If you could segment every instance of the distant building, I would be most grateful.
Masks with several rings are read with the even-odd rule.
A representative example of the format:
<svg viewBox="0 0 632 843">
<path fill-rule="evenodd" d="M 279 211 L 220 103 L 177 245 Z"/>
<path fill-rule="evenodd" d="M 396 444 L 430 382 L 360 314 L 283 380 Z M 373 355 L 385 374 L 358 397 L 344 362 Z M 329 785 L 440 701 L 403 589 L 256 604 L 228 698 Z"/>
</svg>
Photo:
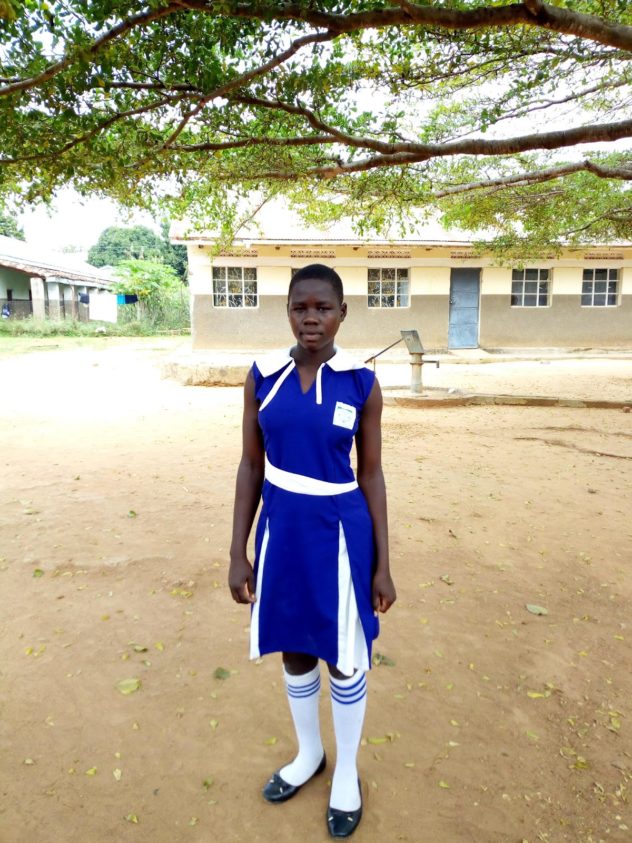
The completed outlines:
<svg viewBox="0 0 632 843">
<path fill-rule="evenodd" d="M 89 314 L 88 301 L 91 295 L 96 302 L 104 291 L 110 291 L 113 278 L 106 272 L 64 256 L 45 253 L 33 245 L 17 239 L 0 236 L 0 307 L 7 308 L 11 318 L 24 318 L 28 316 L 44 319 L 80 318 L 87 319 Z"/>
<path fill-rule="evenodd" d="M 193 347 L 198 349 L 278 346 L 288 342 L 288 328 L 284 318 L 288 285 L 293 271 L 314 261 L 334 267 L 343 280 L 349 315 L 339 334 L 342 346 L 378 349 L 398 339 L 400 329 L 417 328 L 426 349 L 549 347 L 632 348 L 632 244 L 565 249 L 559 257 L 549 257 L 521 266 L 498 266 L 492 256 L 476 254 L 467 236 L 446 232 L 435 225 L 410 238 L 358 238 L 347 224 L 338 224 L 325 232 L 299 225 L 297 217 L 273 207 L 237 236 L 231 249 L 215 254 L 213 233 L 188 231 L 184 223 L 175 223 L 171 232 L 172 242 L 186 244 L 188 252 Z"/>
</svg>

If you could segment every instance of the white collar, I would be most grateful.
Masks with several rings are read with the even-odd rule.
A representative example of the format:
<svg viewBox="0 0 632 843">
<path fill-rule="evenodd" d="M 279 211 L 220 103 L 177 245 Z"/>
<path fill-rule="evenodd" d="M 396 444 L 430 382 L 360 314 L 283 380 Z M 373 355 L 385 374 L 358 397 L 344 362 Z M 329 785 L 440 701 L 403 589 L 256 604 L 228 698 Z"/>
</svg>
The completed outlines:
<svg viewBox="0 0 632 843">
<path fill-rule="evenodd" d="M 266 354 L 255 360 L 258 369 L 264 377 L 271 375 L 283 368 L 293 359 L 290 355 L 291 348 L 286 350 L 279 350 Z M 366 368 L 365 364 L 356 360 L 350 353 L 335 346 L 335 355 L 327 361 L 325 365 L 329 366 L 332 370 L 340 372 Z"/>
</svg>

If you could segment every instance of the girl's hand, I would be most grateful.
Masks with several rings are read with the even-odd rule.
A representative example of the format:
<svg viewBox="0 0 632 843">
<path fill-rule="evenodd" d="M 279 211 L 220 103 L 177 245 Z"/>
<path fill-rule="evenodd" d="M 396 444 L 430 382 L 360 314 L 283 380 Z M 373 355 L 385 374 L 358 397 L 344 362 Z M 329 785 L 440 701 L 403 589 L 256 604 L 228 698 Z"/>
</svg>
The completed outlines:
<svg viewBox="0 0 632 843">
<path fill-rule="evenodd" d="M 228 582 L 232 597 L 237 603 L 246 604 L 250 604 L 256 602 L 255 591 L 255 585 L 253 569 L 249 561 L 245 557 L 242 559 L 232 560 L 229 569 Z"/>
<path fill-rule="evenodd" d="M 374 576 L 372 585 L 373 605 L 374 610 L 384 613 L 390 608 L 397 598 L 395 587 L 390 574 L 378 571 Z"/>
</svg>

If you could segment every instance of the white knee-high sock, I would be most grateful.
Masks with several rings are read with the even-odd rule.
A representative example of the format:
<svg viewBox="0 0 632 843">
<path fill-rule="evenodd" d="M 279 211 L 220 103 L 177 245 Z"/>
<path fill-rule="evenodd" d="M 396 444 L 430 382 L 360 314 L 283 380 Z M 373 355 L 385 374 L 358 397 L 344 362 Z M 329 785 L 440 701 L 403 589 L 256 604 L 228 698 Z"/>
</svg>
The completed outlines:
<svg viewBox="0 0 632 843">
<path fill-rule="evenodd" d="M 320 672 L 318 664 L 311 672 L 300 675 L 291 675 L 284 668 L 284 673 L 289 703 L 298 741 L 298 753 L 294 761 L 282 768 L 278 773 L 284 781 L 295 786 L 304 784 L 315 772 L 323 757 L 323 749 L 320 732 L 319 713 L 320 681 Z"/>
<path fill-rule="evenodd" d="M 358 671 L 351 678 L 337 679 L 330 676 L 330 687 L 332 703 L 333 722 L 337 749 L 336 765 L 333 777 L 330 801 L 330 807 L 340 810 L 354 811 L 360 808 L 361 803 L 356 762 L 365 714 L 367 686 L 365 672 Z"/>
</svg>

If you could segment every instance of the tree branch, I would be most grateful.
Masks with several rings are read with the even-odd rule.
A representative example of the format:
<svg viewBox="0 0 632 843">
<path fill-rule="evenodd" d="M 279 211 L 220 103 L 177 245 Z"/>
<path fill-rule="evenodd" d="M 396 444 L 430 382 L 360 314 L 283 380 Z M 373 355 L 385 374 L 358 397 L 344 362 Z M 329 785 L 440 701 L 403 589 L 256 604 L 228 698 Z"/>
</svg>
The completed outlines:
<svg viewBox="0 0 632 843">
<path fill-rule="evenodd" d="M 151 9 L 128 18 L 118 24 L 88 46 L 85 51 L 92 56 L 96 55 L 103 47 L 135 28 L 145 26 L 154 21 L 181 10 L 181 2 L 173 2 L 157 9 Z M 75 58 L 74 52 L 69 52 L 60 61 L 53 64 L 40 74 L 27 79 L 12 82 L 0 88 L 0 97 L 8 95 L 32 88 L 49 80 L 70 66 Z"/>
<path fill-rule="evenodd" d="M 583 232 L 588 230 L 601 222 L 606 220 L 615 221 L 619 219 L 623 221 L 629 220 L 632 215 L 632 206 L 628 205 L 617 209 L 611 209 L 603 214 L 597 216 L 590 219 L 583 225 L 572 229 L 568 229 L 564 232 L 565 236 L 569 236 Z"/>
<path fill-rule="evenodd" d="M 199 102 L 181 121 L 174 131 L 155 152 L 159 153 L 173 143 L 185 128 L 189 121 L 202 111 L 211 100 L 226 96 L 232 92 L 243 87 L 254 79 L 265 74 L 284 63 L 306 45 L 325 42 L 333 39 L 336 35 L 327 32 L 302 37 L 293 41 L 289 48 L 276 56 L 268 62 L 242 74 L 229 82 L 204 95 Z"/>
<path fill-rule="evenodd" d="M 390 166 L 399 166 L 433 159 L 463 155 L 492 156 L 509 155 L 544 149 L 560 149 L 585 143 L 608 142 L 632 136 L 632 120 L 602 125 L 588 125 L 573 129 L 519 136 L 505 139 L 489 140 L 478 138 L 464 139 L 438 144 L 420 144 L 412 142 L 387 143 L 364 137 L 355 137 L 331 128 L 307 109 L 285 103 L 277 103 L 252 97 L 238 97 L 238 101 L 267 108 L 277 108 L 284 111 L 305 116 L 313 126 L 325 131 L 340 142 L 351 147 L 373 149 L 381 154 L 357 162 L 343 163 L 330 167 L 308 168 L 301 176 L 328 178 Z M 272 178 L 293 178 L 296 174 L 278 172 L 265 174 Z"/>
<path fill-rule="evenodd" d="M 59 157 L 72 149 L 85 143 L 115 123 L 130 117 L 145 113 L 165 105 L 172 105 L 185 96 L 183 94 L 176 98 L 166 97 L 148 104 L 129 110 L 115 113 L 91 130 L 58 148 L 50 149 L 45 153 L 41 153 L 10 159 L 0 159 L 0 166 L 4 166 L 23 162 L 43 160 Z"/>
<path fill-rule="evenodd" d="M 255 146 L 291 147 L 317 145 L 337 143 L 336 139 L 327 135 L 314 135 L 305 137 L 279 138 L 264 138 L 250 137 L 232 141 L 216 142 L 206 142 L 195 144 L 172 145 L 169 147 L 172 151 L 187 152 L 217 151 L 221 150 L 243 148 Z"/>
<path fill-rule="evenodd" d="M 543 183 L 564 177 L 579 172 L 589 172 L 600 178 L 632 181 L 632 168 L 610 168 L 595 164 L 587 159 L 576 163 L 554 167 L 549 169 L 523 173 L 517 175 L 477 181 L 454 186 L 432 192 L 432 198 L 439 199 L 464 193 L 492 188 L 513 186 L 517 187 Z"/>
<path fill-rule="evenodd" d="M 609 23 L 599 18 L 546 4 L 536 0 L 500 6 L 485 6 L 468 10 L 450 9 L 432 5 L 419 5 L 408 2 L 398 4 L 397 9 L 393 7 L 347 14 L 337 14 L 315 11 L 304 4 L 279 2 L 276 7 L 270 4 L 244 3 L 237 0 L 227 9 L 223 2 L 219 11 L 214 10 L 214 0 L 182 0 L 182 7 L 234 17 L 263 20 L 275 19 L 301 21 L 320 28 L 326 28 L 338 34 L 355 32 L 369 28 L 381 29 L 387 27 L 416 25 L 454 31 L 482 29 L 496 29 L 520 24 L 544 29 L 593 41 L 628 51 L 632 51 L 632 27 Z"/>
</svg>

